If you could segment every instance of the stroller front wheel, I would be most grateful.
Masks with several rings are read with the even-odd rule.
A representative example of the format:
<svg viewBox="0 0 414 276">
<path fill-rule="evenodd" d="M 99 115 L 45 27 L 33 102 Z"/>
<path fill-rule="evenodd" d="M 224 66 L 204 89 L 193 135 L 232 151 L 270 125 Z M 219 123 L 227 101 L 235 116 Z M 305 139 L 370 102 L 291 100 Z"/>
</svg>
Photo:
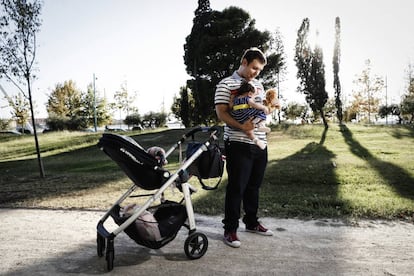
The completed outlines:
<svg viewBox="0 0 414 276">
<path fill-rule="evenodd" d="M 206 252 L 208 247 L 208 240 L 206 235 L 202 233 L 194 232 L 188 236 L 185 242 L 184 247 L 185 253 L 188 258 L 193 260 L 201 258 Z"/>
</svg>

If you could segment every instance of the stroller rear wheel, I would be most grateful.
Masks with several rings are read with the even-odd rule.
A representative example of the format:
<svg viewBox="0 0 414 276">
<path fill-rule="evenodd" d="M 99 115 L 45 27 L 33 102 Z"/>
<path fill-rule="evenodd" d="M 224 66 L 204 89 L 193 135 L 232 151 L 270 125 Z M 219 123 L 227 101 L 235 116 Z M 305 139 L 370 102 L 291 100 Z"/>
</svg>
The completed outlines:
<svg viewBox="0 0 414 276">
<path fill-rule="evenodd" d="M 192 259 L 192 260 L 201 258 L 206 252 L 208 247 L 208 240 L 206 235 L 202 233 L 194 232 L 188 236 L 185 242 L 184 248 L 186 256 L 190 259 Z"/>
<path fill-rule="evenodd" d="M 114 265 L 114 259 L 115 255 L 114 248 L 114 240 L 112 239 L 108 239 L 108 242 L 106 250 L 106 254 L 107 270 L 110 271 L 113 269 Z"/>
<path fill-rule="evenodd" d="M 105 249 L 105 238 L 103 237 L 98 233 L 97 236 L 97 253 L 99 257 L 102 257 L 104 255 Z"/>
<path fill-rule="evenodd" d="M 107 270 L 109 271 L 113 271 L 112 270 L 114 266 L 114 251 L 109 251 L 106 255 L 107 266 Z"/>
</svg>

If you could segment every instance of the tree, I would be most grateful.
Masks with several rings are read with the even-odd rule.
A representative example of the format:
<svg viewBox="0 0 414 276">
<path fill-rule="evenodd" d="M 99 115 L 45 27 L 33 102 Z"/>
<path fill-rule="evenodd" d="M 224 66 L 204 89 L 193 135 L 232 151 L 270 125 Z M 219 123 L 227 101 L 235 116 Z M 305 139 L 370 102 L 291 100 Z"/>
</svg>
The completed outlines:
<svg viewBox="0 0 414 276">
<path fill-rule="evenodd" d="M 28 101 L 24 96 L 23 93 L 20 92 L 16 95 L 9 96 L 5 90 L 0 84 L 0 89 L 4 95 L 5 99 L 7 100 L 8 104 L 12 109 L 11 112 L 12 118 L 16 120 L 17 124 L 21 124 L 22 133 L 25 133 L 24 127 L 30 117 L 30 105 Z"/>
<path fill-rule="evenodd" d="M 194 114 L 195 110 L 194 105 L 194 100 L 190 89 L 185 86 L 184 86 L 180 88 L 180 94 L 178 97 L 174 97 L 173 106 L 172 104 L 171 110 L 173 114 L 174 114 L 176 118 L 180 118 L 185 127 L 189 127 L 194 124 L 193 120 L 193 116 L 190 114 Z"/>
<path fill-rule="evenodd" d="M 336 111 L 337 111 L 335 103 L 335 98 L 329 98 L 326 103 L 324 107 L 325 116 L 333 120 L 337 117 Z"/>
<path fill-rule="evenodd" d="M 335 92 L 335 100 L 336 114 L 340 125 L 341 123 L 342 125 L 343 117 L 343 113 L 341 95 L 341 85 L 339 77 L 339 73 L 340 55 L 341 54 L 340 47 L 340 31 L 341 33 L 340 18 L 336 16 L 335 23 L 335 42 L 333 60 L 333 68 L 334 78 L 333 85 Z"/>
<path fill-rule="evenodd" d="M 122 112 L 125 112 L 127 117 L 131 111 L 131 113 L 137 113 L 138 109 L 133 107 L 132 105 L 135 100 L 136 96 L 135 94 L 133 95 L 129 95 L 126 83 L 125 83 L 121 85 L 121 89 L 120 90 L 115 92 L 114 97 L 114 102 L 110 104 L 111 108 L 111 109 L 120 111 L 119 112 L 119 119 L 121 120 L 122 116 Z"/>
<path fill-rule="evenodd" d="M 287 119 L 296 120 L 294 119 L 300 118 L 304 119 L 306 118 L 307 110 L 308 108 L 304 105 L 302 105 L 298 103 L 289 103 L 287 107 L 282 108 L 284 112 Z"/>
<path fill-rule="evenodd" d="M 310 97 L 307 98 L 307 102 L 308 102 L 313 112 L 319 114 L 324 124 L 325 128 L 328 128 L 328 124 L 324 112 L 324 107 L 328 99 L 328 95 L 325 89 L 325 75 L 322 49 L 316 45 L 312 58 L 311 75 L 311 84 Z"/>
<path fill-rule="evenodd" d="M 398 116 L 399 120 L 399 122 L 400 124 L 402 120 L 401 115 L 401 110 L 398 104 L 392 104 L 390 105 L 383 105 L 379 107 L 378 115 L 382 118 L 386 117 L 389 115 Z"/>
<path fill-rule="evenodd" d="M 40 15 L 42 6 L 40 1 L 20 0 L 1 0 L 0 25 L 0 43 L 0 77 L 4 77 L 15 85 L 25 96 L 29 100 L 31 116 L 40 175 L 43 179 L 45 176 L 43 164 L 40 153 L 40 149 L 37 136 L 32 95 L 32 82 L 35 77 L 33 73 L 35 64 L 36 52 L 36 35 L 40 30 L 41 22 Z M 24 85 L 28 91 L 26 95 L 23 89 Z"/>
<path fill-rule="evenodd" d="M 368 123 L 371 123 L 371 113 L 377 113 L 379 108 L 380 96 L 378 95 L 382 90 L 384 86 L 384 81 L 380 76 L 372 75 L 371 70 L 371 62 L 368 58 L 365 62 L 366 67 L 354 82 L 358 88 L 353 92 L 362 98 L 359 108 L 359 113 L 367 114 Z"/>
<path fill-rule="evenodd" d="M 264 68 L 261 74 L 262 80 L 264 86 L 270 88 L 277 88 L 279 94 L 280 94 L 279 87 L 280 87 L 280 83 L 284 78 L 286 71 L 286 58 L 284 50 L 284 46 L 281 33 L 279 29 L 275 29 L 277 30 L 272 34 L 270 34 L 270 38 L 268 42 L 269 47 L 266 52 L 267 56 L 267 64 Z"/>
<path fill-rule="evenodd" d="M 193 115 L 192 121 L 196 124 L 201 123 L 199 118 L 205 118 L 206 121 L 209 121 L 208 114 L 211 113 L 209 109 L 213 107 L 211 91 L 210 93 L 202 93 L 204 89 L 201 87 L 203 82 L 208 84 L 208 80 L 204 81 L 206 79 L 207 75 L 203 66 L 213 62 L 209 57 L 208 50 L 202 46 L 205 43 L 210 43 L 212 27 L 211 25 L 212 19 L 211 19 L 213 12 L 210 6 L 209 0 L 199 0 L 197 9 L 195 11 L 195 16 L 193 20 L 193 25 L 191 33 L 186 39 L 186 43 L 184 46 L 185 53 L 184 60 L 187 72 L 195 79 L 187 81 L 188 87 L 194 91 L 196 91 L 194 100 L 198 110 Z M 210 91 L 213 87 L 207 87 L 204 92 Z"/>
<path fill-rule="evenodd" d="M 90 83 L 87 87 L 87 92 L 84 94 L 82 94 L 81 101 L 81 106 L 80 115 L 83 119 L 88 127 L 95 125 L 94 119 L 95 120 L 94 116 L 96 111 L 97 126 L 101 126 L 104 125 L 111 121 L 111 118 L 107 103 L 105 98 L 101 98 L 97 95 L 97 91 L 94 91 L 93 85 Z"/>
<path fill-rule="evenodd" d="M 15 118 L 17 122 L 17 124 L 21 125 L 22 131 L 22 133 L 25 133 L 24 129 L 27 122 L 30 116 L 29 114 L 30 110 L 30 105 L 26 98 L 20 93 L 16 95 L 12 96 L 11 101 L 9 104 L 13 107 L 11 112 L 14 119 Z"/>
<path fill-rule="evenodd" d="M 46 107 L 49 116 L 54 115 L 58 117 L 66 118 L 70 119 L 78 115 L 82 107 L 82 103 L 81 92 L 76 86 L 75 82 L 71 80 L 66 81 L 62 84 L 59 83 L 55 85 L 55 87 L 49 96 Z"/>
<path fill-rule="evenodd" d="M 407 90 L 406 94 L 403 97 L 401 104 L 401 113 L 409 117 L 409 122 L 412 124 L 414 121 L 414 69 L 412 64 L 409 64 L 407 71 L 407 82 L 408 80 Z"/>
<path fill-rule="evenodd" d="M 5 119 L 1 119 L 0 117 L 0 130 L 7 130 L 9 128 L 10 120 Z"/>
<path fill-rule="evenodd" d="M 325 89 L 325 75 L 322 49 L 318 46 L 316 46 L 313 52 L 308 44 L 309 19 L 305 17 L 299 30 L 296 45 L 296 50 L 295 61 L 298 69 L 297 76 L 300 81 L 300 84 L 297 90 L 305 94 L 305 99 L 314 113 L 320 115 L 324 124 L 325 128 L 329 128 L 324 113 L 324 106 L 328 100 L 328 95 Z"/>
<path fill-rule="evenodd" d="M 142 121 L 141 117 L 139 113 L 133 113 L 133 114 L 126 116 L 125 120 L 124 121 L 125 124 L 135 126 L 141 126 Z"/>
<path fill-rule="evenodd" d="M 268 62 L 274 66 L 265 66 L 265 67 L 262 73 L 263 77 L 263 85 L 270 88 L 273 87 L 277 89 L 278 93 L 278 99 L 280 100 L 282 97 L 280 89 L 280 82 L 284 80 L 286 72 L 286 58 L 284 50 L 284 46 L 281 33 L 277 28 L 270 40 L 270 48 L 268 52 L 273 53 L 268 56 Z M 280 124 L 281 118 L 280 119 L 281 109 L 278 109 L 273 112 L 272 117 L 275 120 L 277 114 L 277 120 Z"/>
<path fill-rule="evenodd" d="M 46 107 L 48 114 L 47 124 L 50 130 L 79 130 L 84 129 L 88 126 L 82 115 L 82 92 L 78 89 L 73 81 L 69 80 L 64 82 L 63 84 L 57 83 L 49 96 Z"/>
<path fill-rule="evenodd" d="M 309 27 L 310 23 L 308 18 L 305 18 L 302 22 L 301 26 L 298 31 L 295 49 L 296 53 L 294 59 L 298 70 L 297 75 L 299 82 L 298 91 L 308 93 L 310 80 L 311 62 L 311 58 L 312 52 L 308 40 Z"/>
<path fill-rule="evenodd" d="M 361 117 L 361 113 L 363 109 L 362 107 L 365 106 L 367 106 L 367 102 L 364 98 L 360 92 L 352 94 L 354 100 L 351 100 L 351 104 L 348 108 L 346 113 L 347 115 L 347 121 L 355 120 L 358 122 L 360 121 Z"/>
<path fill-rule="evenodd" d="M 411 125 L 414 121 L 414 94 L 408 94 L 403 97 L 403 100 L 401 106 L 401 111 L 403 115 L 407 115 L 409 118 L 409 122 Z"/>
<path fill-rule="evenodd" d="M 186 39 L 184 61 L 187 73 L 194 78 L 187 81 L 187 85 L 193 94 L 195 108 L 192 118 L 194 124 L 208 124 L 218 121 L 214 111 L 214 95 L 216 84 L 223 78 L 232 74 L 238 67 L 240 63 L 240 55 L 245 49 L 255 46 L 266 52 L 270 49 L 270 43 L 271 37 L 270 33 L 266 31 L 262 32 L 255 28 L 255 20 L 251 19 L 249 14 L 240 8 L 234 7 L 229 7 L 221 12 L 212 10 L 207 0 L 199 0 L 199 5 L 195 12 L 195 16 L 191 33 Z M 280 60 L 276 58 L 276 53 L 269 52 L 268 58 L 269 62 L 261 76 L 265 79 L 273 73 L 272 68 L 279 66 Z"/>
<path fill-rule="evenodd" d="M 154 128 L 159 127 L 166 124 L 167 115 L 165 113 L 161 112 L 150 112 L 143 115 L 142 121 L 145 127 Z"/>
<path fill-rule="evenodd" d="M 81 130 L 94 125 L 95 100 L 92 85 L 88 85 L 86 93 L 82 93 L 82 91 L 77 88 L 75 83 L 71 80 L 65 82 L 62 84 L 57 84 L 49 96 L 46 108 L 49 116 L 47 123 L 51 130 L 62 130 L 66 129 L 71 130 Z M 110 117 L 105 100 L 97 97 L 96 102 L 97 123 L 100 126 L 110 121 Z"/>
</svg>

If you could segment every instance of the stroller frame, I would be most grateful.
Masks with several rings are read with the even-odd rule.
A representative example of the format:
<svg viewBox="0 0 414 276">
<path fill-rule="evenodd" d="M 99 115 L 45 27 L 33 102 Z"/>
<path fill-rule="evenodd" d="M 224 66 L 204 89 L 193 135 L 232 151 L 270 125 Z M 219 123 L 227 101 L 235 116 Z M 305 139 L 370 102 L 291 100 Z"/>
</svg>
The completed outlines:
<svg viewBox="0 0 414 276">
<path fill-rule="evenodd" d="M 119 211 L 120 204 L 124 201 L 138 188 L 142 188 L 135 183 L 122 195 L 102 217 L 97 224 L 97 253 L 100 258 L 105 254 L 108 272 L 113 269 L 115 256 L 114 243 L 115 237 L 136 221 L 139 216 L 155 203 L 155 201 L 164 199 L 164 193 L 172 184 L 183 193 L 183 199 L 186 212 L 188 225 L 184 223 L 179 227 L 184 226 L 188 228 L 189 232 L 188 236 L 185 241 L 184 248 L 186 256 L 190 259 L 196 259 L 200 258 L 206 253 L 208 246 L 208 240 L 205 234 L 196 231 L 196 226 L 193 206 L 191 200 L 191 193 L 198 191 L 189 183 L 187 178 L 183 183 L 180 178 L 186 171 L 186 170 L 203 152 L 208 150 L 209 145 L 218 139 L 219 129 L 216 127 L 198 127 L 183 135 L 181 139 L 171 148 L 166 153 L 166 158 L 173 152 L 190 136 L 194 138 L 194 134 L 201 131 L 210 133 L 209 139 L 203 143 L 193 154 L 186 159 L 175 173 L 171 174 L 160 166 L 155 166 L 153 169 L 160 172 L 166 180 L 158 190 L 148 198 L 144 204 L 134 211 L 130 217 L 111 232 L 104 225 L 108 218 L 114 214 L 114 211 Z M 175 238 L 179 229 L 175 233 L 175 234 L 162 240 L 160 243 L 152 244 L 138 243 L 150 248 L 157 249 L 167 244 Z M 104 152 L 105 150 L 104 146 L 98 144 Z M 120 136 L 115 134 L 109 134 L 113 135 Z"/>
</svg>

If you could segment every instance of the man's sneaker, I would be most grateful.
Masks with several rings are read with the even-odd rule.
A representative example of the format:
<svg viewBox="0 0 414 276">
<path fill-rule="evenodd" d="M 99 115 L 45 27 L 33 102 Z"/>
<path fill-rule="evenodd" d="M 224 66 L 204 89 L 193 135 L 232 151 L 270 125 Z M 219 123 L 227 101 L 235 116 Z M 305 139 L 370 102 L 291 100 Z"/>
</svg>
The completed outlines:
<svg viewBox="0 0 414 276">
<path fill-rule="evenodd" d="M 236 248 L 240 247 L 241 243 L 237 236 L 237 233 L 234 231 L 230 232 L 225 232 L 224 235 L 224 240 L 223 238 L 224 243 L 231 247 Z"/>
<path fill-rule="evenodd" d="M 246 226 L 246 231 L 249 232 L 258 234 L 266 236 L 273 236 L 273 232 L 265 227 L 259 223 L 256 227 L 250 227 Z"/>
</svg>

